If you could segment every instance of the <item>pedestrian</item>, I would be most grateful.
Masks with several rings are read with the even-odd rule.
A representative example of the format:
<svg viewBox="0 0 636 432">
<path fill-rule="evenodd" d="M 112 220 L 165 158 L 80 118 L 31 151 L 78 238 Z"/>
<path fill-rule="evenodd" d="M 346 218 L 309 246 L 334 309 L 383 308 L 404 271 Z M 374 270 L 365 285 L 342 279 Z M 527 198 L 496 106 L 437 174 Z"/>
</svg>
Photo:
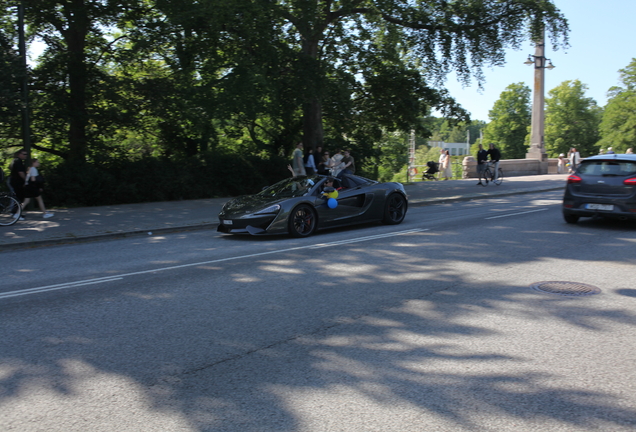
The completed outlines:
<svg viewBox="0 0 636 432">
<path fill-rule="evenodd" d="M 628 148 L 626 151 L 626 154 L 633 154 L 633 152 L 632 148 Z"/>
<path fill-rule="evenodd" d="M 296 144 L 296 148 L 293 153 L 292 163 L 293 171 L 295 176 L 302 176 L 306 175 L 303 158 L 303 146 L 302 141 Z"/>
<path fill-rule="evenodd" d="M 557 173 L 560 174 L 564 173 L 567 159 L 565 159 L 565 156 L 562 152 L 560 155 L 559 153 L 557 164 Z"/>
<path fill-rule="evenodd" d="M 342 168 L 340 172 L 336 178 L 341 178 L 345 174 L 355 174 L 355 165 L 354 158 L 350 154 L 351 150 L 348 149 L 343 152 L 344 154 L 342 160 Z"/>
<path fill-rule="evenodd" d="M 316 167 L 313 153 L 313 149 L 310 148 L 305 156 L 304 161 L 304 165 L 306 173 L 309 176 L 314 175 L 316 172 Z"/>
<path fill-rule="evenodd" d="M 44 182 L 43 178 L 40 174 L 38 168 L 40 167 L 40 163 L 38 159 L 33 159 L 31 167 L 27 171 L 26 179 L 24 187 L 25 198 L 23 204 L 24 209 L 30 202 L 30 198 L 35 198 L 42 213 L 44 219 L 49 218 L 54 216 L 54 214 L 47 211 L 42 198 L 42 194 L 44 186 Z"/>
<path fill-rule="evenodd" d="M 443 175 L 444 167 L 444 162 L 446 159 L 446 154 L 444 149 L 440 147 L 439 153 L 440 151 L 440 155 L 438 159 L 438 174 L 437 176 L 438 180 L 441 180 Z"/>
<path fill-rule="evenodd" d="M 442 148 L 439 161 L 440 171 L 439 178 L 445 177 L 444 180 L 449 180 L 452 176 L 452 171 L 451 160 L 450 155 L 448 150 L 443 150 Z"/>
<path fill-rule="evenodd" d="M 608 147 L 607 152 L 607 154 L 615 154 L 614 150 L 613 152 L 613 147 Z"/>
<path fill-rule="evenodd" d="M 571 173 L 575 172 L 581 159 L 580 153 L 573 146 L 568 154 L 568 159 L 570 164 L 570 168 L 569 172 Z"/>
<path fill-rule="evenodd" d="M 324 175 L 329 175 L 329 171 L 327 168 L 327 164 L 328 166 L 330 156 L 328 150 L 325 150 L 325 151 L 321 153 L 318 159 L 317 170 L 319 174 Z"/>
<path fill-rule="evenodd" d="M 317 170 L 318 174 L 325 175 L 329 175 L 330 155 L 329 151 L 325 151 L 324 153 L 319 156 L 319 161 L 317 166 Z"/>
<path fill-rule="evenodd" d="M 331 176 L 336 177 L 340 172 L 341 171 L 344 164 L 342 164 L 343 155 L 341 150 L 337 149 L 335 153 L 331 158 L 329 164 L 328 168 L 329 167 L 331 171 Z"/>
<path fill-rule="evenodd" d="M 478 181 L 477 185 L 483 185 L 482 181 L 482 177 L 484 177 L 484 173 L 486 166 L 488 155 L 488 151 L 484 150 L 482 144 L 478 144 L 477 161 L 477 167 Z M 483 182 L 488 182 L 485 178 Z"/>
<path fill-rule="evenodd" d="M 17 200 L 21 203 L 25 200 L 24 187 L 26 180 L 26 168 L 24 161 L 27 157 L 27 152 L 25 149 L 21 149 L 14 154 L 15 158 L 10 165 L 10 176 L 9 185 L 15 195 Z M 24 216 L 21 216 L 19 220 L 24 220 Z M 15 212 L 14 216 L 18 214 Z"/>
<path fill-rule="evenodd" d="M 501 157 L 501 153 L 500 152 L 495 146 L 493 143 L 490 143 L 489 146 L 488 154 L 492 163 L 494 163 L 494 170 L 493 174 L 494 176 L 494 180 L 498 180 L 498 172 L 499 162 Z"/>
</svg>

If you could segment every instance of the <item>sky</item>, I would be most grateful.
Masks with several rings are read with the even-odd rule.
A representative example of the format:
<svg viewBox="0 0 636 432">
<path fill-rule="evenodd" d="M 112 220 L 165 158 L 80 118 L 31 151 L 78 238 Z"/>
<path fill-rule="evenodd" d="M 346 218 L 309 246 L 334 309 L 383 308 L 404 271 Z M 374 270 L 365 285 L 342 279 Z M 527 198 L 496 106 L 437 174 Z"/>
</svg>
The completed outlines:
<svg viewBox="0 0 636 432">
<path fill-rule="evenodd" d="M 556 87 L 565 81 L 578 79 L 589 88 L 585 95 L 595 100 L 600 107 L 607 103 L 607 92 L 610 87 L 620 85 L 619 70 L 626 68 L 636 55 L 636 0 L 554 0 L 555 4 L 569 21 L 570 31 L 568 48 L 554 51 L 551 43 L 547 37 L 545 56 L 553 62 L 554 69 L 545 71 L 545 96 L 548 97 L 548 91 Z M 481 94 L 474 79 L 470 87 L 463 88 L 454 76 L 449 76 L 445 86 L 458 103 L 470 112 L 473 120 L 489 121 L 488 112 L 508 85 L 521 82 L 533 89 L 534 67 L 522 64 L 530 54 L 535 54 L 534 45 L 528 41 L 519 51 L 509 50 L 506 55 L 506 63 L 503 67 L 493 68 L 484 68 L 485 81 Z"/>
</svg>

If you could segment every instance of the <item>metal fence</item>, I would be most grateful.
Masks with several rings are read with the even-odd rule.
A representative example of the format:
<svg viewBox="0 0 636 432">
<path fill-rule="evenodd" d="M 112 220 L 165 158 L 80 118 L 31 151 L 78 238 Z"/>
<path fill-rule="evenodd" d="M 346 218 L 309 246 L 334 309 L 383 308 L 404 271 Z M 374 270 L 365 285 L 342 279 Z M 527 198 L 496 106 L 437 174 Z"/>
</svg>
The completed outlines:
<svg viewBox="0 0 636 432">
<path fill-rule="evenodd" d="M 410 170 L 417 169 L 417 174 L 412 171 L 408 175 L 409 181 L 422 181 L 424 173 L 429 169 L 426 165 L 415 165 L 410 167 Z M 463 165 L 461 161 L 454 161 L 451 165 L 452 175 L 451 179 L 463 179 Z M 439 172 L 434 175 L 436 179 L 439 178 Z"/>
</svg>

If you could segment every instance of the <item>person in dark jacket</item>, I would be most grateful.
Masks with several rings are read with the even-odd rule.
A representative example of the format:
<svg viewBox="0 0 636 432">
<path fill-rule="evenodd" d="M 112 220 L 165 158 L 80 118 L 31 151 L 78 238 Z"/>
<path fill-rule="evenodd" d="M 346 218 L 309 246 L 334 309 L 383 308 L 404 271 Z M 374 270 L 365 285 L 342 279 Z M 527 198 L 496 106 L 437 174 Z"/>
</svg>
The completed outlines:
<svg viewBox="0 0 636 432">
<path fill-rule="evenodd" d="M 15 153 L 15 157 L 10 166 L 10 178 L 9 183 L 11 188 L 15 194 L 17 200 L 21 203 L 23 203 L 25 196 L 26 168 L 24 161 L 26 160 L 28 153 L 24 148 Z M 19 220 L 24 220 L 23 215 Z"/>
<path fill-rule="evenodd" d="M 488 151 L 484 150 L 482 144 L 479 144 L 478 148 L 477 157 L 477 172 L 479 181 L 478 181 L 477 185 L 482 185 L 482 179 L 485 170 L 488 157 Z"/>
</svg>

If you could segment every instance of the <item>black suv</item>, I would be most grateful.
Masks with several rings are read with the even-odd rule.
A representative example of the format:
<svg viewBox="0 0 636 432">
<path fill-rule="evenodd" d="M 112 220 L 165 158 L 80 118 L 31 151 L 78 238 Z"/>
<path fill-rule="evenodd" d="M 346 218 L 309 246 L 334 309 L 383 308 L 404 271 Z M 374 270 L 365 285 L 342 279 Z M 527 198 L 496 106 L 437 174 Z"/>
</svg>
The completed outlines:
<svg viewBox="0 0 636 432">
<path fill-rule="evenodd" d="M 571 174 L 568 178 L 563 199 L 563 215 L 566 223 L 576 223 L 580 217 L 608 217 L 622 219 L 636 219 L 636 154 L 610 154 L 594 156 L 584 159 L 574 174 Z"/>
</svg>

